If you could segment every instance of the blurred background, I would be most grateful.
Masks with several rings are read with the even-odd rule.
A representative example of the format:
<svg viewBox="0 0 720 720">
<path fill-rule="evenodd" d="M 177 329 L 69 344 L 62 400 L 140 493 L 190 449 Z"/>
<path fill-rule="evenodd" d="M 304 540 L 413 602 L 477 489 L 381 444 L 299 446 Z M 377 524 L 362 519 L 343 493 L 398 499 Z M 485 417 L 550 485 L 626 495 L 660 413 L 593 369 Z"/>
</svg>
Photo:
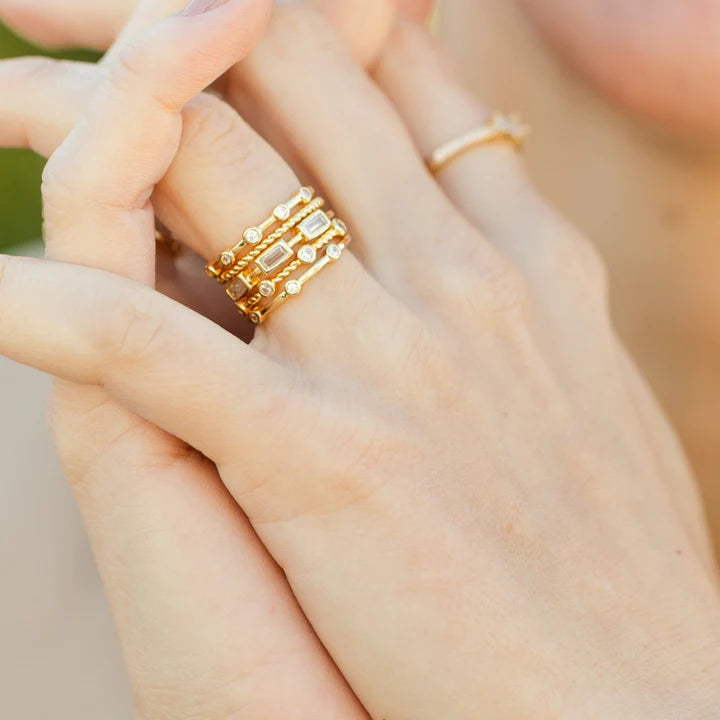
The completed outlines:
<svg viewBox="0 0 720 720">
<path fill-rule="evenodd" d="M 0 250 L 5 250 L 12 246 L 23 244 L 41 237 L 40 175 L 45 161 L 31 151 L 0 149 Z M 28 55 L 41 55 L 91 61 L 97 59 L 97 54 L 86 51 L 76 51 L 59 53 L 46 51 L 32 45 L 17 36 L 0 22 L 0 59 Z"/>
</svg>

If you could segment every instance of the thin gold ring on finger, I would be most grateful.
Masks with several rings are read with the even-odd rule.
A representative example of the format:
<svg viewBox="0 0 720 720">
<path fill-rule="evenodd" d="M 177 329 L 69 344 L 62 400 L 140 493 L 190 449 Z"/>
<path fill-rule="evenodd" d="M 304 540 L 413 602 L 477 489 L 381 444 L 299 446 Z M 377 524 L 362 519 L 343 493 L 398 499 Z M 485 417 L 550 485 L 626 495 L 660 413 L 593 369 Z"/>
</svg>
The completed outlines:
<svg viewBox="0 0 720 720">
<path fill-rule="evenodd" d="M 206 266 L 206 273 L 224 286 L 227 294 L 241 313 L 253 323 L 259 325 L 289 299 L 299 295 L 307 283 L 329 265 L 339 260 L 351 241 L 346 225 L 325 207 L 325 199 L 316 196 L 312 187 L 302 187 L 287 201 L 278 205 L 264 221 L 245 230 L 241 238 L 234 246 L 223 251 L 215 262 Z"/>
<path fill-rule="evenodd" d="M 459 157 L 471 151 L 484 146 L 500 142 L 509 143 L 518 148 L 522 146 L 532 130 L 524 123 L 517 114 L 506 115 L 501 113 L 495 113 L 487 123 L 445 143 L 434 151 L 427 161 L 427 165 L 431 172 L 436 174 Z"/>
</svg>

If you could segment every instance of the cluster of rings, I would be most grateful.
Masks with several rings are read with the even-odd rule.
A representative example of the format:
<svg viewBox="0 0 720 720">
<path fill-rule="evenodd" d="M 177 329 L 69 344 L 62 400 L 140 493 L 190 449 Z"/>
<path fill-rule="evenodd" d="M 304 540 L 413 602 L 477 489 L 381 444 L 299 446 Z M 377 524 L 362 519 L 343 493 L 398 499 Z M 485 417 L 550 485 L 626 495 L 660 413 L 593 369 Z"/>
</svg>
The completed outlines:
<svg viewBox="0 0 720 720">
<path fill-rule="evenodd" d="M 304 285 L 330 264 L 338 260 L 351 241 L 346 225 L 325 208 L 325 200 L 317 196 L 311 187 L 302 187 L 294 196 L 274 209 L 271 215 L 258 225 L 246 229 L 236 245 L 222 252 L 217 260 L 206 267 L 206 273 L 225 287 L 225 291 L 241 313 L 257 326 L 288 299 L 301 293 Z"/>
<path fill-rule="evenodd" d="M 218 281 L 240 312 L 257 326 L 289 298 L 299 295 L 306 284 L 327 266 L 339 259 L 351 241 L 346 225 L 325 207 L 325 201 L 310 187 L 302 187 L 287 201 L 277 206 L 263 222 L 244 231 L 238 243 L 222 252 L 217 260 L 206 267 L 207 274 Z M 461 156 L 480 147 L 497 142 L 507 142 L 519 148 L 529 134 L 529 128 L 518 116 L 496 113 L 485 124 L 438 147 L 427 160 L 429 171 L 437 173 Z M 165 236 L 159 231 L 158 239 Z"/>
</svg>

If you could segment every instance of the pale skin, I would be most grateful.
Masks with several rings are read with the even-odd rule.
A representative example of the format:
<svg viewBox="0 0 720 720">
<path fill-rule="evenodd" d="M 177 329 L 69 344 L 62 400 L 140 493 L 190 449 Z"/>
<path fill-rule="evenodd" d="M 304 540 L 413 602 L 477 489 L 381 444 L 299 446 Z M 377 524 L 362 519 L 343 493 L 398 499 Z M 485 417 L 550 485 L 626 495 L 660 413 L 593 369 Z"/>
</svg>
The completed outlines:
<svg viewBox="0 0 720 720">
<path fill-rule="evenodd" d="M 59 105 L 51 118 L 30 102 L 18 103 L 4 124 L 7 143 L 26 140 L 51 156 L 44 181 L 49 262 L 3 258 L 0 287 L 0 352 L 58 376 L 52 411 L 58 446 L 80 503 L 118 624 L 139 718 L 298 718 L 715 717 L 720 709 L 720 601 L 705 528 L 690 473 L 669 429 L 610 327 L 602 266 L 590 248 L 531 188 L 518 157 L 506 146 L 468 155 L 433 181 L 421 161 L 432 147 L 485 117 L 485 110 L 447 74 L 424 30 L 379 5 L 378 52 L 372 80 L 363 73 L 325 17 L 301 3 L 287 4 L 268 17 L 268 3 L 232 0 L 207 14 L 154 21 L 158 3 L 146 2 L 130 31 L 96 77 L 88 67 L 44 68 Z M 225 79 L 226 97 L 237 108 L 253 104 L 293 153 L 298 169 L 317 180 L 356 234 L 355 249 L 260 330 L 249 346 L 197 313 L 154 292 L 154 213 L 204 259 L 213 259 L 236 228 L 248 226 L 301 183 L 297 175 L 229 106 L 197 93 L 253 50 Z M 313 91 L 336 98 L 321 115 L 299 101 Z M 29 65 L 6 65 L 4 80 L 27 86 Z M 302 87 L 281 83 L 290 64 L 306 82 Z M 82 99 L 90 106 L 68 134 Z M 364 61 L 371 45 L 349 44 Z M 49 305 L 37 296 L 40 286 L 56 300 Z"/>
</svg>

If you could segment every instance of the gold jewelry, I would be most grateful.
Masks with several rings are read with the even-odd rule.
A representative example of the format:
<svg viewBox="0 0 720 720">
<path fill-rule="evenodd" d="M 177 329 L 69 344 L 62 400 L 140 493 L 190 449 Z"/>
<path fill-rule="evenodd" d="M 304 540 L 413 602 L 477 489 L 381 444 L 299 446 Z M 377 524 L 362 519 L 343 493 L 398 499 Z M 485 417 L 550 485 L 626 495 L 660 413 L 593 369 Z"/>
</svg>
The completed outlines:
<svg viewBox="0 0 720 720">
<path fill-rule="evenodd" d="M 508 142 L 517 147 L 521 147 L 530 133 L 530 127 L 522 122 L 519 116 L 515 114 L 507 115 L 495 113 L 485 125 L 470 131 L 444 144 L 434 151 L 428 160 L 427 165 L 431 172 L 437 173 L 460 156 L 479 147 L 496 142 Z"/>
<path fill-rule="evenodd" d="M 158 226 L 155 232 L 155 239 L 158 246 L 174 254 L 178 254 L 182 250 L 180 243 L 163 227 L 158 224 Z"/>
<path fill-rule="evenodd" d="M 226 294 L 232 299 L 239 311 L 255 324 L 260 324 L 287 299 L 300 293 L 305 284 L 329 264 L 338 260 L 351 241 L 346 225 L 330 211 L 323 210 L 325 203 L 324 198 L 316 197 L 313 188 L 303 187 L 288 201 L 277 206 L 269 217 L 260 224 L 245 230 L 240 241 L 234 246 L 222 252 L 217 261 L 206 266 L 206 273 L 225 286 Z"/>
</svg>

